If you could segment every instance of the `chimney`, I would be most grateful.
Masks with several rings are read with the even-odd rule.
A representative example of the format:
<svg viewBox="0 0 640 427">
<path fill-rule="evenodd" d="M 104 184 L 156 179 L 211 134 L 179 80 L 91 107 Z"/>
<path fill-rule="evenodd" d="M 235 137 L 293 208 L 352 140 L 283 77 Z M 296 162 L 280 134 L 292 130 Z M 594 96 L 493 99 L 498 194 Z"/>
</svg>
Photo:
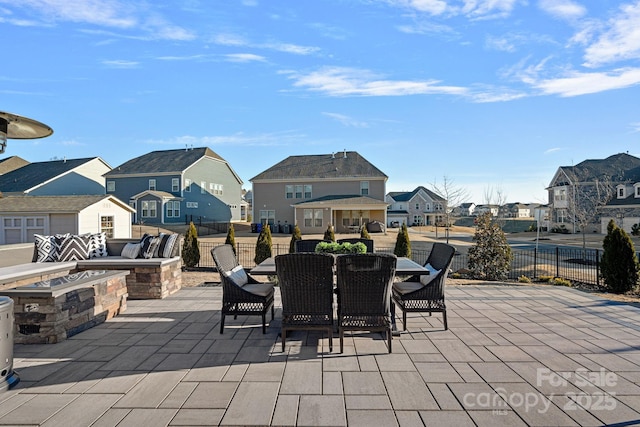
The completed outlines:
<svg viewBox="0 0 640 427">
<path fill-rule="evenodd" d="M 347 154 L 346 149 L 343 149 L 343 158 L 347 158 Z"/>
<path fill-rule="evenodd" d="M 333 151 L 331 154 L 331 158 L 334 159 L 335 159 L 335 154 Z"/>
</svg>

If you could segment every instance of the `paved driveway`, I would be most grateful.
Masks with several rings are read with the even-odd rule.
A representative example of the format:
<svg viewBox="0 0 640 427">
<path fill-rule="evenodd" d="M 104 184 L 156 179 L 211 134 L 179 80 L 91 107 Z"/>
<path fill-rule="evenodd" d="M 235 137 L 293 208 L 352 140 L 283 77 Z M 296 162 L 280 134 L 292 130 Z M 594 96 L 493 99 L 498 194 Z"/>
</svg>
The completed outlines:
<svg viewBox="0 0 640 427">
<path fill-rule="evenodd" d="M 346 340 L 345 354 L 338 354 L 337 338 L 333 353 L 328 354 L 327 339 L 316 333 L 295 332 L 287 342 L 287 353 L 280 352 L 278 312 L 266 335 L 262 335 L 258 317 L 229 320 L 223 336 L 218 331 L 221 291 L 219 287 L 186 288 L 164 300 L 130 301 L 126 313 L 57 345 L 15 345 L 15 368 L 23 380 L 15 389 L 0 394 L 0 425 L 91 426 L 234 425 L 401 425 L 468 426 L 632 425 L 640 422 L 640 311 L 633 307 L 593 297 L 568 288 L 486 284 L 447 287 L 450 330 L 442 331 L 441 316 L 409 315 L 408 333 L 394 339 L 394 353 L 388 354 L 380 334 L 359 334 Z"/>
</svg>

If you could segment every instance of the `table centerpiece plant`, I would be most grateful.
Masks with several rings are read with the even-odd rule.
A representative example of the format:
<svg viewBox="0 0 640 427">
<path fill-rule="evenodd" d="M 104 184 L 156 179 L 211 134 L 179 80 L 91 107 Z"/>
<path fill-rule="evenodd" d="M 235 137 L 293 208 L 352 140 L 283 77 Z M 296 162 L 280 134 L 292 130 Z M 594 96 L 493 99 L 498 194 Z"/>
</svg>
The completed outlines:
<svg viewBox="0 0 640 427">
<path fill-rule="evenodd" d="M 366 248 L 365 244 L 359 242 L 354 244 L 346 242 L 341 244 L 334 242 L 319 242 L 315 249 L 316 253 L 344 254 L 351 254 L 366 253 Z"/>
</svg>

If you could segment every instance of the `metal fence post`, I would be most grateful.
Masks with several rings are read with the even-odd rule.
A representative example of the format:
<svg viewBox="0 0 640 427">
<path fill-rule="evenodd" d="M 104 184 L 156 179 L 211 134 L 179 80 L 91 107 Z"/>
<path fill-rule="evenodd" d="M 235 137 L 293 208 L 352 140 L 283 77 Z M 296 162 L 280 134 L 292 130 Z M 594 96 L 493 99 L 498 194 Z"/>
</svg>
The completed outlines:
<svg viewBox="0 0 640 427">
<path fill-rule="evenodd" d="M 560 277 L 560 272 L 559 274 L 560 268 L 559 247 L 556 246 L 555 251 L 556 268 L 556 272 L 555 277 Z"/>
</svg>

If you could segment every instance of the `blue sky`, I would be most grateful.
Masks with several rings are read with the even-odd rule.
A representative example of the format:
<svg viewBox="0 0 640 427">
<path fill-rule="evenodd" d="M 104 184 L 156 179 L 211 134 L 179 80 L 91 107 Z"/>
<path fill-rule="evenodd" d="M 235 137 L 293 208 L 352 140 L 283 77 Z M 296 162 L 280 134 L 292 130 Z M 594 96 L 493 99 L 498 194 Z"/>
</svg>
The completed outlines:
<svg viewBox="0 0 640 427">
<path fill-rule="evenodd" d="M 485 203 L 491 193 L 509 202 L 546 202 L 546 188 L 558 167 L 624 152 L 640 156 L 640 1 L 521 0 L 186 0 L 182 1 L 92 0 L 0 0 L 0 29 L 2 36 L 2 64 L 0 68 L 0 109 L 44 122 L 55 130 L 50 138 L 26 141 L 10 140 L 4 156 L 17 155 L 31 161 L 100 156 L 112 167 L 153 150 L 208 146 L 228 161 L 250 189 L 249 179 L 289 155 L 316 154 L 356 150 L 389 176 L 387 191 L 413 190 L 417 186 L 442 185 L 445 178 L 456 188 L 465 189 L 471 202 Z"/>
</svg>

